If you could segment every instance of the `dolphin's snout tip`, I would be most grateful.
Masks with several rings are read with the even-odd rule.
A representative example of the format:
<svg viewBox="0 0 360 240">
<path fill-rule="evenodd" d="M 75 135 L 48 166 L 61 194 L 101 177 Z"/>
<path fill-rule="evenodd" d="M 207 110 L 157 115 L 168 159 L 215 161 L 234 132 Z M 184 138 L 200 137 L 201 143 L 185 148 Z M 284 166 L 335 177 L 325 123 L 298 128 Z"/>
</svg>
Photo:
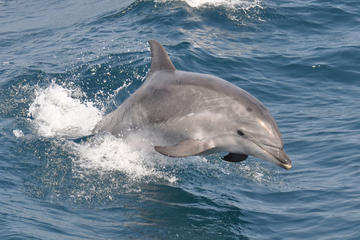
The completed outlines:
<svg viewBox="0 0 360 240">
<path fill-rule="evenodd" d="M 287 170 L 290 170 L 292 167 L 292 163 L 289 157 L 285 152 L 283 148 L 279 148 L 268 146 L 263 147 L 263 148 L 266 152 L 272 156 L 272 161 L 277 165 Z"/>
<path fill-rule="evenodd" d="M 292 168 L 292 164 L 290 163 L 286 163 L 288 164 L 281 164 L 280 166 L 287 170 L 290 170 Z"/>
<path fill-rule="evenodd" d="M 292 164 L 290 159 L 287 154 L 286 154 L 284 150 L 283 150 L 281 151 L 280 151 L 277 157 L 276 157 L 279 162 L 279 165 L 283 168 L 287 170 L 290 170 L 292 168 Z"/>
</svg>

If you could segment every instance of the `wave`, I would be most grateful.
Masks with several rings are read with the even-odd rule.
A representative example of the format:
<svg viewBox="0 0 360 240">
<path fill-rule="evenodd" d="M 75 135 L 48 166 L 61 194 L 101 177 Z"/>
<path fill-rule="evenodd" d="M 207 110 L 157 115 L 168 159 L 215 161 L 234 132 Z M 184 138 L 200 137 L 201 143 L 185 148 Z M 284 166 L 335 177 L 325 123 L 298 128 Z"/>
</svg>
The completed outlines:
<svg viewBox="0 0 360 240">
<path fill-rule="evenodd" d="M 208 6 L 217 7 L 222 6 L 231 8 L 235 8 L 248 9 L 261 6 L 261 0 L 182 0 L 185 2 L 191 7 L 196 8 L 204 7 Z M 170 2 L 174 0 L 172 0 L 157 0 L 154 2 Z"/>
</svg>

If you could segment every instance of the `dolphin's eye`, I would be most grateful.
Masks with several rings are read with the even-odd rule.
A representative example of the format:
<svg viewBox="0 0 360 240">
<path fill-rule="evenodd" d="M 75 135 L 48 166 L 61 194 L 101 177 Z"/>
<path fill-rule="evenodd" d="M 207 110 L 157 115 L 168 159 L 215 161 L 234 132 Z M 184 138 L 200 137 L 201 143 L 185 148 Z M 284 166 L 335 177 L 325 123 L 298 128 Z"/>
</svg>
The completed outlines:
<svg viewBox="0 0 360 240">
<path fill-rule="evenodd" d="M 242 132 L 244 131 L 238 130 L 237 131 L 238 135 L 242 136 L 246 135 Z"/>
</svg>

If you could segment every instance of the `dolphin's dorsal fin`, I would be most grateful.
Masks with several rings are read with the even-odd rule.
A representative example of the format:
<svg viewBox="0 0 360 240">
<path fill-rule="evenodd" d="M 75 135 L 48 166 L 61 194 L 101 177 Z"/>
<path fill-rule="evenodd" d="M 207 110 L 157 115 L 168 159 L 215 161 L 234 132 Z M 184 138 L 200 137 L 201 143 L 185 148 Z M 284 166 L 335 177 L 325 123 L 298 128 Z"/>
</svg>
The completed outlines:
<svg viewBox="0 0 360 240">
<path fill-rule="evenodd" d="M 166 51 L 158 41 L 154 40 L 149 40 L 150 47 L 151 51 L 151 55 L 152 59 L 151 68 L 149 75 L 157 71 L 163 70 L 174 71 L 176 70 L 168 55 Z"/>
</svg>

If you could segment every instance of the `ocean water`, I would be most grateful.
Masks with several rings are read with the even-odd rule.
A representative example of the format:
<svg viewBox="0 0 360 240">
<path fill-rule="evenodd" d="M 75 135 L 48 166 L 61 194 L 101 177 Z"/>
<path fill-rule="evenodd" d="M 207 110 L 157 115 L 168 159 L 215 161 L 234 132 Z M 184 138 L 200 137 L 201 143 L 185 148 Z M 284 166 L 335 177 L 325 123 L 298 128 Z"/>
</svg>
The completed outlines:
<svg viewBox="0 0 360 240">
<path fill-rule="evenodd" d="M 81 1 L 23 1 L 0 0 L 0 239 L 360 239 L 360 1 L 308 0 L 281 1 L 277 0 L 195 0 L 173 1 L 169 0 Z M 283 135 L 286 150 L 293 162 L 290 172 L 254 157 L 237 164 L 222 161 L 219 154 L 179 159 L 169 158 L 137 149 L 141 141 L 129 142 L 107 135 L 100 135 L 85 141 L 74 141 L 77 137 L 85 136 L 105 114 L 113 110 L 142 84 L 150 67 L 149 39 L 156 39 L 163 44 L 177 69 L 216 75 L 231 82 L 253 94 L 265 104 L 276 120 Z"/>
</svg>

